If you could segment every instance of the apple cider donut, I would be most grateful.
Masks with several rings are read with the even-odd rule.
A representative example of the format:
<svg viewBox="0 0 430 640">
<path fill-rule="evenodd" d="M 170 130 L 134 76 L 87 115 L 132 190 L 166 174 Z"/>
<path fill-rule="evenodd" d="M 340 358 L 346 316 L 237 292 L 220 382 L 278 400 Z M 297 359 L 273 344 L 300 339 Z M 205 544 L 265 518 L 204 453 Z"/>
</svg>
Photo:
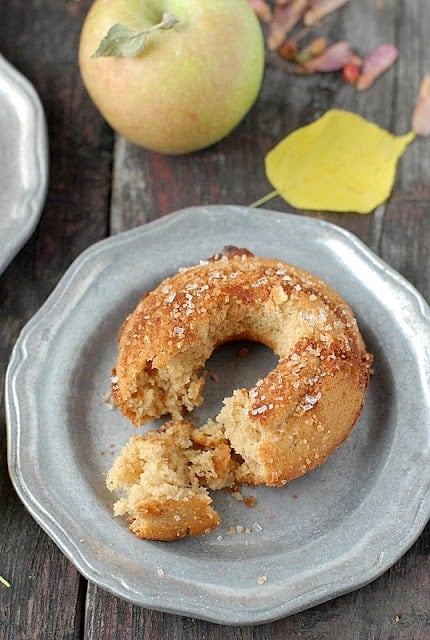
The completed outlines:
<svg viewBox="0 0 430 640">
<path fill-rule="evenodd" d="M 361 412 L 368 384 L 372 356 L 368 354 L 351 309 L 346 302 L 325 283 L 308 272 L 277 259 L 256 257 L 246 250 L 229 248 L 229 250 L 195 266 L 181 270 L 143 297 L 120 330 L 118 357 L 112 377 L 113 401 L 136 426 L 169 413 L 175 421 L 202 402 L 202 390 L 205 382 L 204 365 L 214 349 L 227 340 L 247 339 L 268 345 L 279 357 L 278 365 L 250 390 L 238 389 L 227 399 L 215 422 L 240 462 L 235 471 L 235 479 L 239 482 L 281 485 L 320 465 L 347 437 Z"/>
</svg>

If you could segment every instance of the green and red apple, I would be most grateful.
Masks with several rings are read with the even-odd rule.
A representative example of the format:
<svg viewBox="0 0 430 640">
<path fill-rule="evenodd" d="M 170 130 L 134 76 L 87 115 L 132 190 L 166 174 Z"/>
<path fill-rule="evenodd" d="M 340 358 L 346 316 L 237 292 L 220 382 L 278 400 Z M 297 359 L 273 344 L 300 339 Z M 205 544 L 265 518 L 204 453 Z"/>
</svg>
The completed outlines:
<svg viewBox="0 0 430 640">
<path fill-rule="evenodd" d="M 228 135 L 246 115 L 259 94 L 264 71 L 264 41 L 260 23 L 246 0 L 95 0 L 84 22 L 80 40 L 79 63 L 83 81 L 95 105 L 112 128 L 137 145 L 166 154 L 182 154 L 208 147 Z"/>
</svg>

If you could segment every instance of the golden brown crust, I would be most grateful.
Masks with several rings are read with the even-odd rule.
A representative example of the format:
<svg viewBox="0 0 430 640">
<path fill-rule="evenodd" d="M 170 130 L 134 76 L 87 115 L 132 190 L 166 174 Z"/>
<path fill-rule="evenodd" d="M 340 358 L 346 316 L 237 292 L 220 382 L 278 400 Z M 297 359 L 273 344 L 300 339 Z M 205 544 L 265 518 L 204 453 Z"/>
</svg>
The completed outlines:
<svg viewBox="0 0 430 640">
<path fill-rule="evenodd" d="M 190 535 L 197 535 L 207 533 L 220 525 L 220 521 L 218 515 L 210 505 L 211 499 L 207 496 L 192 494 L 181 500 L 174 500 L 167 498 L 163 500 L 158 497 L 152 501 L 148 500 L 134 513 L 129 518 L 129 528 L 138 537 L 142 539 L 154 539 L 162 541 L 172 541 Z"/>
<path fill-rule="evenodd" d="M 203 470 L 198 478 L 198 484 L 216 488 L 230 484 L 233 478 L 240 482 L 281 485 L 321 464 L 347 437 L 361 412 L 367 388 L 372 357 L 367 352 L 352 311 L 345 301 L 325 283 L 308 272 L 276 259 L 255 257 L 247 250 L 230 248 L 197 266 L 182 270 L 143 297 L 120 331 L 118 359 L 113 373 L 112 390 L 115 402 L 124 414 L 136 425 L 167 414 L 179 421 L 183 413 L 201 403 L 204 380 L 203 366 L 215 347 L 227 340 L 245 338 L 261 342 L 272 348 L 279 357 L 278 366 L 251 389 L 240 389 L 224 401 L 224 407 L 209 430 L 212 445 L 216 442 L 216 455 L 211 454 L 212 476 L 208 478 Z M 193 447 L 204 444 L 209 436 L 194 430 L 189 436 Z M 204 458 L 203 453 L 195 463 L 197 468 Z"/>
</svg>

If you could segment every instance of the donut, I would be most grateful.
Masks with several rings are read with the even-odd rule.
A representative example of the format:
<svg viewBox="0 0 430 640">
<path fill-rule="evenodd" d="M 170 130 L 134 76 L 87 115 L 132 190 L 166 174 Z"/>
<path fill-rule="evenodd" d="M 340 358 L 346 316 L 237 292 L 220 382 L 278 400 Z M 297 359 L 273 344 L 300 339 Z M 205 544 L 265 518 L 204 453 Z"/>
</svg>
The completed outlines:
<svg viewBox="0 0 430 640">
<path fill-rule="evenodd" d="M 142 297 L 134 311 L 126 318 L 119 332 L 117 361 L 112 372 L 112 396 L 117 407 L 137 426 L 168 414 L 172 422 L 166 431 L 174 438 L 185 413 L 202 404 L 205 379 L 205 363 L 215 348 L 227 341 L 242 339 L 260 342 L 270 347 L 279 358 L 277 366 L 250 389 L 237 389 L 224 402 L 221 411 L 210 426 L 211 438 L 228 447 L 228 453 L 217 466 L 218 481 L 209 480 L 204 470 L 185 486 L 199 486 L 199 498 L 208 499 L 207 489 L 241 483 L 281 486 L 322 464 L 348 436 L 363 409 L 373 357 L 367 351 L 352 310 L 342 297 L 315 275 L 278 259 L 257 257 L 247 250 L 228 246 L 225 251 L 195 266 L 182 269 Z M 198 466 L 198 428 L 189 433 L 186 459 L 193 451 L 194 463 L 188 469 Z M 147 446 L 141 442 L 154 441 L 154 435 L 144 435 L 133 441 L 135 447 Z M 116 471 L 110 478 L 110 488 L 130 489 L 123 481 L 111 483 Z M 124 508 L 137 521 L 133 501 Z M 206 530 L 210 529 L 209 518 L 203 518 Z M 202 450 L 207 456 L 207 441 Z"/>
</svg>

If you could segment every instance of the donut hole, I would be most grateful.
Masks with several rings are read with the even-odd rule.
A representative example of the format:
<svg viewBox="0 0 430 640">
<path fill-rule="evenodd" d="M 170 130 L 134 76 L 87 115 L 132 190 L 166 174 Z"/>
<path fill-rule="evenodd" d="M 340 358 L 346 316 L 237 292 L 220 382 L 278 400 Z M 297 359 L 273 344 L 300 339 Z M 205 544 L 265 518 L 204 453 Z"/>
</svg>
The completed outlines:
<svg viewBox="0 0 430 640">
<path fill-rule="evenodd" d="M 178 340 L 176 353 L 167 356 L 163 351 L 146 363 L 142 370 L 138 372 L 129 399 L 121 401 L 129 416 L 135 424 L 143 424 L 149 420 L 166 415 L 177 421 L 186 411 L 191 411 L 202 404 L 207 371 L 205 369 L 206 362 L 218 347 L 230 341 L 248 340 L 263 344 L 272 350 L 280 358 L 293 350 L 297 342 L 310 328 L 308 321 L 296 312 L 286 310 L 283 306 L 279 308 L 274 305 L 272 300 L 268 300 L 262 307 L 251 310 L 237 302 L 229 307 L 229 313 L 216 315 L 210 322 L 199 327 L 199 331 Z M 286 314 L 290 321 L 287 327 L 285 321 Z"/>
</svg>

